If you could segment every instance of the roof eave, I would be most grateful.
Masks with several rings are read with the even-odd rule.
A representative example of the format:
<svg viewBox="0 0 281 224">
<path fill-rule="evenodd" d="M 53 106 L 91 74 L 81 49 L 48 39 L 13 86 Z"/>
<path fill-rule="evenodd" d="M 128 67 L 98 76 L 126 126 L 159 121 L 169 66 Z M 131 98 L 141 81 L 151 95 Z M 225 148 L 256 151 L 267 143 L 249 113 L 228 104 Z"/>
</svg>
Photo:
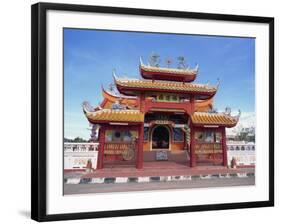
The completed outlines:
<svg viewBox="0 0 281 224">
<path fill-rule="evenodd" d="M 180 74 L 169 72 L 164 72 L 157 71 L 159 72 L 148 71 L 144 69 L 144 68 L 140 66 L 140 72 L 141 76 L 145 79 L 153 79 L 153 76 L 157 77 L 154 79 L 163 80 L 173 80 L 187 82 L 192 82 L 196 79 L 197 75 L 197 73 L 191 74 Z"/>
<path fill-rule="evenodd" d="M 201 99 L 205 99 L 204 100 L 212 98 L 216 93 L 218 91 L 216 90 L 212 92 L 194 91 L 175 90 L 163 89 L 158 88 L 153 88 L 135 87 L 121 86 L 118 82 L 116 84 L 118 91 L 126 95 L 133 96 L 137 94 L 132 94 L 128 92 L 134 92 L 138 93 L 144 91 L 163 92 L 174 93 L 178 93 L 196 95 L 200 95 L 205 96 L 205 97 Z"/>
</svg>

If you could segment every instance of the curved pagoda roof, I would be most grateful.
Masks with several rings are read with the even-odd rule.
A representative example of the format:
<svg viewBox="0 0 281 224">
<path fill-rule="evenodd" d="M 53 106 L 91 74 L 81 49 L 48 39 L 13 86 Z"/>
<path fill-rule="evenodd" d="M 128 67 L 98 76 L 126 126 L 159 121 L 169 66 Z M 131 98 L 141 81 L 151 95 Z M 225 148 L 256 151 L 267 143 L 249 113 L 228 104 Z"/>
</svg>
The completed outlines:
<svg viewBox="0 0 281 224">
<path fill-rule="evenodd" d="M 119 100 L 120 104 L 125 105 L 129 107 L 135 107 L 138 105 L 138 101 L 136 96 L 125 96 L 127 95 L 113 93 L 109 91 L 104 89 L 102 85 L 102 94 L 104 98 L 104 99 L 100 105 L 103 109 L 108 109 L 112 108 L 112 104 Z"/>
<path fill-rule="evenodd" d="M 111 109 L 113 104 L 117 101 L 119 101 L 119 103 L 130 108 L 131 109 L 136 108 L 138 105 L 138 100 L 137 96 L 129 96 L 122 94 L 113 93 L 103 88 L 103 85 L 102 88 L 102 94 L 104 98 L 101 104 L 100 105 L 101 108 L 99 109 Z M 202 112 L 207 111 L 213 108 L 213 102 L 214 98 L 212 96 L 212 98 L 204 100 L 196 100 L 195 103 L 195 111 L 200 111 Z"/>
<path fill-rule="evenodd" d="M 112 122 L 125 123 L 139 123 L 144 122 L 144 114 L 142 113 L 138 110 L 131 110 L 103 109 L 96 111 L 88 111 L 84 106 L 83 109 L 85 115 L 90 123 L 108 123 Z"/>
<path fill-rule="evenodd" d="M 191 82 L 195 80 L 196 76 L 198 73 L 199 66 L 197 65 L 194 69 L 186 68 L 181 69 L 173 68 L 157 67 L 143 64 L 141 57 L 140 59 L 140 66 L 139 64 L 140 72 L 141 74 L 144 79 L 163 80 L 177 81 L 186 82 Z"/>
<path fill-rule="evenodd" d="M 238 122 L 239 120 L 240 114 L 236 116 L 232 116 L 228 114 L 224 113 L 219 113 L 201 112 L 195 112 L 191 117 L 192 123 L 196 126 L 202 126 L 206 125 L 215 126 L 222 126 L 230 128 L 235 126 Z"/>
<path fill-rule="evenodd" d="M 196 98 L 199 99 L 209 99 L 213 97 L 217 91 L 218 86 L 213 86 L 196 84 L 179 82 L 167 81 L 160 81 L 132 79 L 119 78 L 114 75 L 115 83 L 119 92 L 120 92 L 126 95 L 134 95 L 137 93 L 145 91 L 164 92 L 174 93 L 189 94 L 193 94 L 198 97 Z"/>
</svg>

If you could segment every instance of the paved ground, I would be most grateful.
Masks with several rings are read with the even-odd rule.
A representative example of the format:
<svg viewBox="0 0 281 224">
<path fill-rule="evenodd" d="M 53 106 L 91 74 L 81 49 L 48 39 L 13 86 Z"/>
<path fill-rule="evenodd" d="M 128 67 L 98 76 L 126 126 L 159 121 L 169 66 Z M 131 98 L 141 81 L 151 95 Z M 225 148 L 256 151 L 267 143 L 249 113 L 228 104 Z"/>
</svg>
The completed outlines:
<svg viewBox="0 0 281 224">
<path fill-rule="evenodd" d="M 164 182 L 135 183 L 125 183 L 113 184 L 109 183 L 101 184 L 64 184 L 64 192 L 67 196 L 67 194 L 78 194 L 95 193 L 118 192 L 135 191 L 154 190 L 177 189 L 197 188 L 212 187 L 237 186 L 255 185 L 255 177 L 236 178 L 228 178 L 206 179 L 202 179 L 186 181 Z"/>
<path fill-rule="evenodd" d="M 229 168 L 221 166 L 206 166 L 188 167 L 186 163 L 166 161 L 160 161 L 155 162 L 144 162 L 144 167 L 140 171 L 133 166 L 119 165 L 105 166 L 103 169 L 97 170 L 91 173 L 86 173 L 80 172 L 82 173 L 65 172 L 64 176 L 65 178 L 76 177 L 87 178 L 108 177 L 134 177 L 157 176 L 196 175 L 203 175 L 214 174 L 221 173 L 219 174 L 230 173 L 241 173 L 248 172 L 255 173 L 254 168 L 229 169 Z"/>
</svg>

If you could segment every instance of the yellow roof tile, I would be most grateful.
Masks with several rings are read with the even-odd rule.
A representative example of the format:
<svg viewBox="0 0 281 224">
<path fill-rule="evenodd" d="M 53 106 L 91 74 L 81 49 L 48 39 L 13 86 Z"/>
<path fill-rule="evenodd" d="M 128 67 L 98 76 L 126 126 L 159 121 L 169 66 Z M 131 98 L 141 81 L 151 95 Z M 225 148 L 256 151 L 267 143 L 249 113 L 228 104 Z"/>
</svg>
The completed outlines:
<svg viewBox="0 0 281 224">
<path fill-rule="evenodd" d="M 171 81 L 162 81 L 156 80 L 158 81 L 148 80 L 128 79 L 124 79 L 116 78 L 115 81 L 117 86 L 121 87 L 125 87 L 134 89 L 139 88 L 143 88 L 148 89 L 155 90 L 159 89 L 169 91 L 169 90 L 174 91 L 187 92 L 204 93 L 209 95 L 215 94 L 217 90 L 217 87 L 207 85 L 195 84 L 179 82 Z"/>
<path fill-rule="evenodd" d="M 155 72 L 175 74 L 175 75 L 178 74 L 190 76 L 193 76 L 197 74 L 198 72 L 198 66 L 194 69 L 182 69 L 172 68 L 156 67 L 144 65 L 142 63 L 141 67 L 143 70 L 151 72 Z"/>
<path fill-rule="evenodd" d="M 144 114 L 142 113 L 138 110 L 119 110 L 107 109 L 103 109 L 98 111 L 93 112 L 89 112 L 84 110 L 84 112 L 88 120 L 93 123 L 98 122 L 143 122 L 144 120 Z"/>
<path fill-rule="evenodd" d="M 237 124 L 238 120 L 239 117 L 235 117 L 228 115 L 224 113 L 215 113 L 199 112 L 195 112 L 191 117 L 192 123 L 196 125 L 215 125 L 231 127 L 235 126 Z"/>
</svg>

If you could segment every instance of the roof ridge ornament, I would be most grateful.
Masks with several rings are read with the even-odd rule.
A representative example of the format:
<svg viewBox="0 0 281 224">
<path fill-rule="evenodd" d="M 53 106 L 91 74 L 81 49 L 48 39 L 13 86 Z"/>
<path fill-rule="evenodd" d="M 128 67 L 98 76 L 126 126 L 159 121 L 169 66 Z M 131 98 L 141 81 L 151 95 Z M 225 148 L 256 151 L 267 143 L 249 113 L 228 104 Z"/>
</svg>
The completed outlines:
<svg viewBox="0 0 281 224">
<path fill-rule="evenodd" d="M 117 75 L 116 74 L 116 69 L 113 69 L 112 71 L 112 75 L 115 83 L 115 85 L 118 79 Z"/>
<path fill-rule="evenodd" d="M 186 62 L 186 60 L 184 56 L 179 56 L 177 57 L 178 61 L 178 67 L 176 68 L 185 70 L 189 67 L 188 66 Z"/>
<path fill-rule="evenodd" d="M 150 56 L 149 61 L 149 65 L 153 67 L 159 67 L 160 59 L 159 60 L 160 56 L 153 52 Z"/>
<path fill-rule="evenodd" d="M 199 64 L 197 62 L 196 65 L 194 69 L 194 71 L 198 72 L 197 73 L 198 75 L 199 68 Z"/>
<path fill-rule="evenodd" d="M 82 104 L 83 112 L 86 114 L 94 111 L 93 107 L 92 107 L 88 101 L 84 101 Z"/>
<path fill-rule="evenodd" d="M 229 117 L 231 114 L 231 108 L 230 107 L 226 107 L 225 110 L 224 114 L 228 115 Z"/>
<path fill-rule="evenodd" d="M 241 115 L 241 111 L 242 110 L 238 109 L 238 113 L 235 117 L 236 120 L 238 121 Z"/>
<path fill-rule="evenodd" d="M 140 65 L 144 65 L 142 59 L 141 55 L 139 58 L 140 64 Z"/>
<path fill-rule="evenodd" d="M 218 89 L 220 85 L 220 78 L 217 78 L 216 90 L 217 89 Z"/>
</svg>

